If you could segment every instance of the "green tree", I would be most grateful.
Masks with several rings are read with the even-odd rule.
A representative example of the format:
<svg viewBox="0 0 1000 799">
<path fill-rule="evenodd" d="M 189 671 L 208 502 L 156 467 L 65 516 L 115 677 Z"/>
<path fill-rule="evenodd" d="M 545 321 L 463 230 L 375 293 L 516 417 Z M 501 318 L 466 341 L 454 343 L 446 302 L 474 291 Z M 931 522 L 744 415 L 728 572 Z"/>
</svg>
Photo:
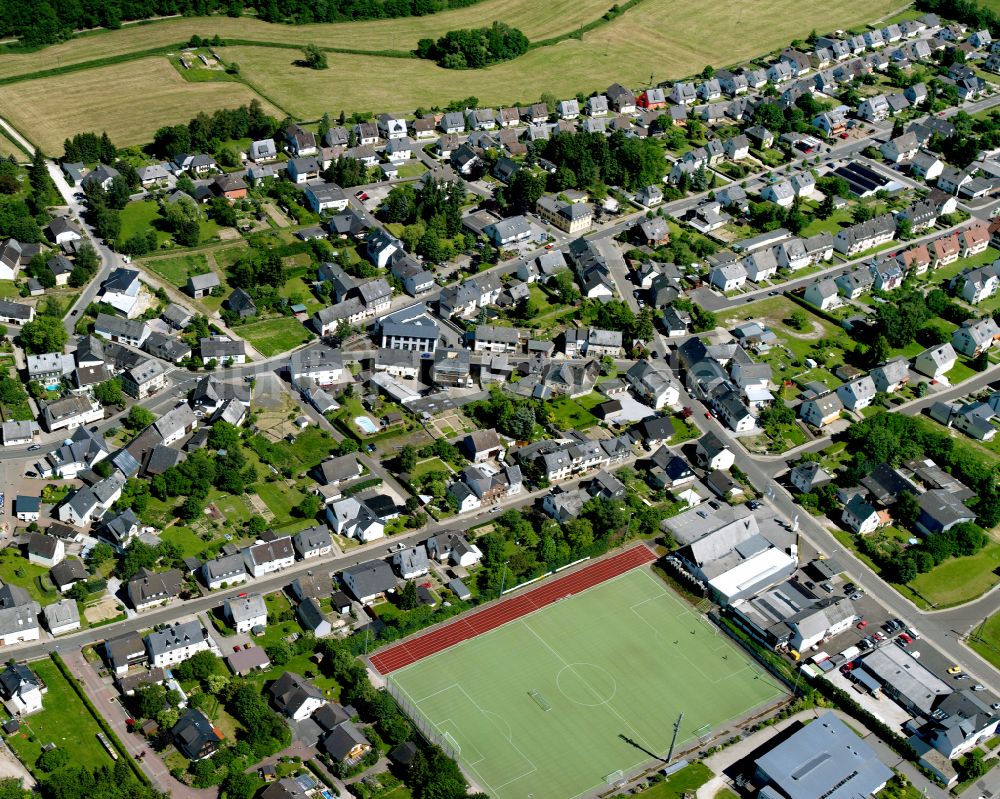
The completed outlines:
<svg viewBox="0 0 1000 799">
<path fill-rule="evenodd" d="M 131 430 L 139 430 L 144 429 L 155 422 L 156 418 L 154 414 L 145 408 L 139 405 L 133 405 L 129 412 L 128 416 L 125 423 Z"/>
<path fill-rule="evenodd" d="M 94 387 L 94 397 L 104 406 L 118 405 L 124 403 L 124 398 L 120 378 L 113 378 L 102 382 Z"/>
<path fill-rule="evenodd" d="M 399 462 L 401 471 L 409 473 L 413 471 L 417 463 L 417 451 L 415 447 L 411 445 L 404 445 L 399 454 Z"/>
<path fill-rule="evenodd" d="M 279 640 L 265 648 L 268 657 L 272 664 L 279 667 L 286 665 L 293 655 L 289 644 L 283 640 Z"/>
<path fill-rule="evenodd" d="M 901 524 L 912 530 L 920 514 L 920 507 L 916 497 L 911 491 L 903 491 L 899 495 L 892 509 L 893 518 Z"/>
<path fill-rule="evenodd" d="M 259 781 L 257 777 L 250 773 L 241 772 L 237 770 L 230 770 L 226 777 L 223 781 L 221 786 L 223 794 L 227 799 L 251 799 L 259 786 Z"/>
<path fill-rule="evenodd" d="M 304 62 L 307 67 L 317 70 L 324 70 L 328 68 L 327 56 L 317 45 L 310 44 L 303 47 L 303 51 Z"/>
<path fill-rule="evenodd" d="M 806 313 L 803 310 L 797 309 L 790 314 L 789 321 L 791 327 L 796 330 L 801 331 L 807 327 L 809 319 Z"/>
<path fill-rule="evenodd" d="M 36 762 L 36 766 L 41 770 L 45 772 L 52 772 L 70 763 L 71 757 L 68 751 L 58 747 L 44 752 L 39 756 Z"/>
<path fill-rule="evenodd" d="M 963 776 L 966 781 L 978 779 L 986 774 L 988 767 L 984 760 L 983 752 L 977 748 L 973 748 L 963 759 L 961 765 Z"/>
<path fill-rule="evenodd" d="M 413 610 L 417 608 L 419 604 L 416 582 L 413 580 L 407 580 L 399 591 L 398 604 L 399 608 L 403 610 Z"/>
<path fill-rule="evenodd" d="M 313 519 L 318 515 L 323 505 L 322 500 L 315 494 L 310 493 L 305 496 L 294 510 L 296 516 L 308 519 Z"/>
<path fill-rule="evenodd" d="M 22 326 L 20 336 L 22 345 L 30 354 L 40 354 L 52 352 L 61 352 L 67 340 L 68 336 L 60 320 L 46 316 L 40 316 Z"/>
</svg>

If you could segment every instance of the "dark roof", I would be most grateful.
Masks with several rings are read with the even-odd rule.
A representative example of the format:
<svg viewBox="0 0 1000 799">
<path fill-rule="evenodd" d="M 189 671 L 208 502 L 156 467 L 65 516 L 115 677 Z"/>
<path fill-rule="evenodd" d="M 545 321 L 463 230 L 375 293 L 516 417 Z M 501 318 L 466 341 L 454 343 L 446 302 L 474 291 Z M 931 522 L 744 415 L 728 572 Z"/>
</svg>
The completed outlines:
<svg viewBox="0 0 1000 799">
<path fill-rule="evenodd" d="M 33 533 L 28 544 L 28 552 L 43 558 L 51 559 L 55 554 L 56 550 L 56 546 L 59 540 L 53 536 L 42 533 Z"/>
<path fill-rule="evenodd" d="M 225 737 L 212 725 L 210 720 L 200 711 L 195 709 L 189 709 L 171 729 L 171 735 L 180 749 L 189 756 L 198 756 L 207 744 L 217 745 Z"/>
</svg>

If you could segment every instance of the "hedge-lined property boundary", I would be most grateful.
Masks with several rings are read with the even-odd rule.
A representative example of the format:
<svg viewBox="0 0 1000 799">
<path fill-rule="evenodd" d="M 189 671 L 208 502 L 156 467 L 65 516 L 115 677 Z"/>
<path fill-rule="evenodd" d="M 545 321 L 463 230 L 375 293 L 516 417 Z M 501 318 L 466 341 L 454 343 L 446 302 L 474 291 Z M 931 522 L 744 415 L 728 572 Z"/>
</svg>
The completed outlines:
<svg viewBox="0 0 1000 799">
<path fill-rule="evenodd" d="M 52 652 L 50 656 L 53 662 L 81 700 L 103 733 L 109 740 L 121 756 L 125 759 L 133 773 L 139 781 L 147 786 L 151 785 L 150 780 L 130 755 L 121 740 L 108 724 L 81 687 L 78 680 L 68 668 L 58 653 Z"/>
</svg>

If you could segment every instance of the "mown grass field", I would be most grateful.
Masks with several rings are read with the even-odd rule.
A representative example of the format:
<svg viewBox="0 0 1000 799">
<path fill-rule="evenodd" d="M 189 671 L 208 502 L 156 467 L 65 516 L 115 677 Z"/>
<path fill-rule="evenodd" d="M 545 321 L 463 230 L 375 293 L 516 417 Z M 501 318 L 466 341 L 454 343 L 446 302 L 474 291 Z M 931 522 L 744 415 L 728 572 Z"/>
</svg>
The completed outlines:
<svg viewBox="0 0 1000 799">
<path fill-rule="evenodd" d="M 281 25 L 262 22 L 249 17 L 236 19 L 223 16 L 209 18 L 178 18 L 111 31 L 85 35 L 35 53 L 0 53 L 0 78 L 183 43 L 193 35 L 283 43 L 298 45 L 313 43 L 323 46 L 361 50 L 412 50 L 420 38 L 438 36 L 449 30 L 484 25 L 495 20 L 504 21 L 521 29 L 532 40 L 544 39 L 570 32 L 599 17 L 611 7 L 611 0 L 548 0 L 544 4 L 527 0 L 484 0 L 469 7 L 421 17 L 310 25 Z M 227 59 L 225 50 L 219 54 Z"/>
<path fill-rule="evenodd" d="M 51 660 L 47 659 L 31 662 L 30 667 L 45 683 L 48 689 L 43 698 L 43 710 L 22 720 L 22 727 L 20 731 L 7 739 L 8 744 L 32 771 L 44 745 L 52 743 L 66 751 L 71 756 L 70 765 L 85 764 L 90 768 L 112 764 L 111 758 L 96 737 L 100 730 L 96 722 L 66 679 Z"/>
<path fill-rule="evenodd" d="M 472 95 L 485 105 L 528 103 L 548 91 L 560 96 L 605 89 L 612 81 L 637 86 L 698 72 L 707 64 L 731 64 L 766 53 L 810 32 L 858 25 L 886 14 L 897 4 L 889 0 L 850 0 L 817 8 L 792 0 L 759 0 L 752 7 L 734 0 L 724 0 L 708 9 L 678 0 L 645 0 L 616 19 L 579 38 L 535 49 L 515 61 L 476 71 L 444 70 L 425 60 L 329 53 L 329 71 L 314 71 L 295 66 L 299 51 L 272 47 L 230 46 L 219 54 L 240 64 L 244 78 L 295 116 L 314 119 L 327 110 L 412 112 L 415 107 L 440 104 Z M 609 7 L 607 0 L 554 0 L 544 4 L 524 0 L 485 0 L 471 7 L 424 17 L 323 25 L 283 26 L 243 18 L 179 19 L 81 37 L 34 54 L 0 54 L 0 78 L 97 59 L 110 58 L 178 43 L 194 35 L 218 35 L 231 40 L 320 45 L 374 51 L 413 49 L 419 38 L 436 36 L 448 30 L 500 20 L 518 26 L 534 41 L 569 33 L 599 18 Z M 0 87 L 0 106 L 8 110 L 13 122 L 44 149 L 58 152 L 65 137 L 77 131 L 106 128 L 118 144 L 146 142 L 158 126 L 187 121 L 195 110 L 237 106 L 255 97 L 254 89 L 240 83 L 187 83 L 162 55 L 131 62 Z M 364 80 L 338 80 L 337 75 L 364 75 Z M 271 114 L 283 116 L 264 102 Z"/>
<path fill-rule="evenodd" d="M 0 103 L 4 117 L 36 145 L 51 154 L 61 154 L 64 140 L 77 132 L 106 130 L 119 146 L 149 142 L 157 128 L 165 124 L 185 123 L 199 112 L 249 103 L 256 95 L 245 85 L 233 83 L 189 83 L 181 77 L 165 58 L 156 57 L 69 74 L 18 83 L 0 87 Z M 264 109 L 279 118 L 283 115 L 269 103 L 262 101 Z"/>
<path fill-rule="evenodd" d="M 313 338 L 312 333 L 293 317 L 281 317 L 277 318 L 256 322 L 241 326 L 238 330 L 239 335 L 244 338 L 260 352 L 267 357 L 291 350 Z"/>
<path fill-rule="evenodd" d="M 20 162 L 24 162 L 29 160 L 27 154 L 8 137 L 0 133 L 0 156 L 12 156 Z"/>
<path fill-rule="evenodd" d="M 483 104 L 497 105 L 535 101 L 544 91 L 561 96 L 602 91 L 614 81 L 633 86 L 648 85 L 651 74 L 654 83 L 700 71 L 707 64 L 722 66 L 759 56 L 815 29 L 821 31 L 853 25 L 882 16 L 897 5 L 887 0 L 853 0 L 820 9 L 791 0 L 759 0 L 751 8 L 735 0 L 724 0 L 710 10 L 678 0 L 645 0 L 608 24 L 581 37 L 532 50 L 519 59 L 482 70 L 468 71 L 445 70 L 430 62 L 370 56 L 329 54 L 330 72 L 365 74 L 365 81 L 330 81 L 328 73 L 292 67 L 298 53 L 262 47 L 227 47 L 225 56 L 239 63 L 245 78 L 296 115 L 313 118 L 326 111 L 357 110 L 407 112 L 420 105 L 443 104 L 472 94 Z"/>
</svg>

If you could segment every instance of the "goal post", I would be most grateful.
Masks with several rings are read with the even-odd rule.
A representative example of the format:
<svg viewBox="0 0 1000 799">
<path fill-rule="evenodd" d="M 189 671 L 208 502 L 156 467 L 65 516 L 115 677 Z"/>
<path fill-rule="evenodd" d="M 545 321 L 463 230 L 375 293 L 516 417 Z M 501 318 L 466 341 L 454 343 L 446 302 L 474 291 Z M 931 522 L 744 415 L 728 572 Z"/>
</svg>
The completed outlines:
<svg viewBox="0 0 1000 799">
<path fill-rule="evenodd" d="M 533 689 L 528 692 L 530 696 L 543 711 L 547 712 L 551 710 L 552 706 L 542 695 L 538 689 Z"/>
</svg>

